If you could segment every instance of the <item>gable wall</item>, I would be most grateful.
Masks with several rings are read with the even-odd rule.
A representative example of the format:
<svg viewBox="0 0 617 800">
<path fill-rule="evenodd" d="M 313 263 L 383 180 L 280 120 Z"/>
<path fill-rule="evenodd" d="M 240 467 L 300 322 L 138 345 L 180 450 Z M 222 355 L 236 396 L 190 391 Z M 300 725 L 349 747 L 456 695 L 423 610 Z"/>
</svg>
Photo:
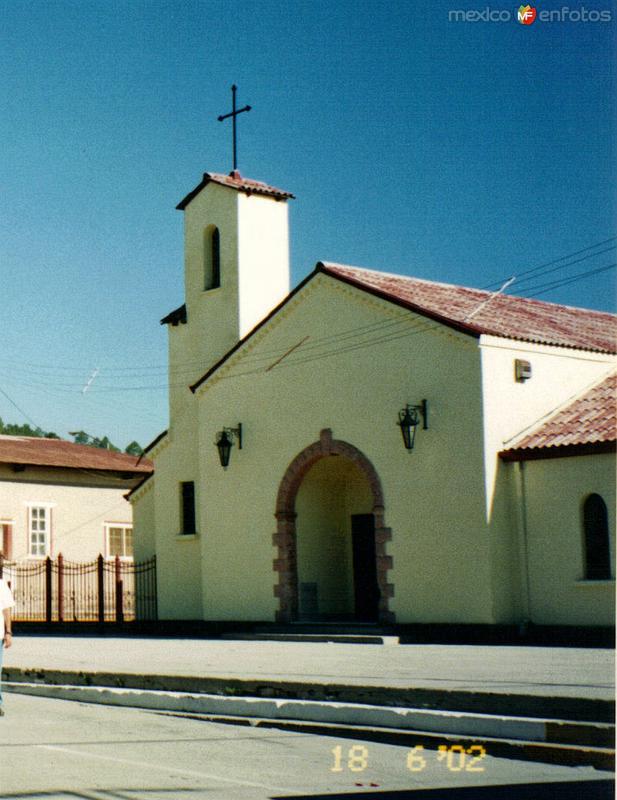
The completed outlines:
<svg viewBox="0 0 617 800">
<path fill-rule="evenodd" d="M 350 442 L 369 458 L 382 480 L 386 507 L 385 522 L 393 531 L 387 551 L 393 558 L 394 597 L 390 603 L 398 621 L 492 621 L 482 468 L 482 439 L 479 354 L 476 340 L 415 316 L 324 276 L 316 276 L 243 351 L 243 357 L 235 356 L 199 389 L 199 473 L 203 491 L 200 514 L 204 617 L 208 619 L 273 619 L 278 604 L 273 594 L 272 541 L 276 495 L 287 466 L 300 451 L 319 439 L 320 430 L 331 427 L 334 438 Z M 397 420 L 398 411 L 408 402 L 418 403 L 425 397 L 429 404 L 429 431 L 418 430 L 414 452 L 405 452 Z M 213 442 L 218 429 L 235 426 L 243 422 L 243 451 L 233 448 L 228 471 L 221 469 Z M 400 318 L 412 321 L 406 335 L 368 347 L 357 345 L 402 331 L 391 323 Z M 306 336 L 311 337 L 275 367 L 266 369 Z M 326 357 L 325 351 L 348 350 Z M 375 326 L 362 335 L 358 328 Z"/>
</svg>

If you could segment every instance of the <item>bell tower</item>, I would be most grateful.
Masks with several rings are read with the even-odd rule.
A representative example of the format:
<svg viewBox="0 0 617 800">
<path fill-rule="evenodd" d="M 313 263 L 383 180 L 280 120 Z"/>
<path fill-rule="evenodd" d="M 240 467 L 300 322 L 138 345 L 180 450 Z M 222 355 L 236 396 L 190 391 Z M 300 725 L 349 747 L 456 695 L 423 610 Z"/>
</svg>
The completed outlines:
<svg viewBox="0 0 617 800">
<path fill-rule="evenodd" d="M 160 323 L 169 325 L 169 371 L 170 425 L 191 397 L 189 387 L 246 335 L 289 293 L 289 246 L 287 201 L 294 195 L 269 185 L 244 178 L 235 170 L 229 174 L 205 173 L 201 181 L 176 207 L 184 212 L 185 263 L 184 268 L 185 304 L 162 319 Z"/>
</svg>

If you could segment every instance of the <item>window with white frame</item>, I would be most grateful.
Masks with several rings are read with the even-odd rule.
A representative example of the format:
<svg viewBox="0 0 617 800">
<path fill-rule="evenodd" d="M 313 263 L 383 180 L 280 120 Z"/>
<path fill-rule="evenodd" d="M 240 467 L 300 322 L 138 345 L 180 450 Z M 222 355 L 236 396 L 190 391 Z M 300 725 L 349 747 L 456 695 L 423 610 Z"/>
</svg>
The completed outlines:
<svg viewBox="0 0 617 800">
<path fill-rule="evenodd" d="M 106 530 L 106 548 L 107 556 L 111 558 L 118 556 L 122 558 L 133 558 L 133 534 L 132 527 L 127 525 L 113 524 L 109 524 L 105 526 Z"/>
<path fill-rule="evenodd" d="M 33 557 L 45 557 L 49 555 L 50 543 L 50 524 L 51 508 L 46 506 L 31 505 L 28 510 L 29 546 L 29 555 Z"/>
</svg>

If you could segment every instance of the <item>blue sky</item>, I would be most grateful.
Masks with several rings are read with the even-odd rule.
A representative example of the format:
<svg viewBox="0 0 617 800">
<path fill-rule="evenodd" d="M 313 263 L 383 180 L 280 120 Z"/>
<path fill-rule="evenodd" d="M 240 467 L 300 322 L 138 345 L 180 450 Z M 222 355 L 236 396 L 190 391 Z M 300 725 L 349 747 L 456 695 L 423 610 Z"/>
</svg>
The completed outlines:
<svg viewBox="0 0 617 800">
<path fill-rule="evenodd" d="M 2 266 L 2 344 L 0 360 L 0 416 L 4 421 L 32 422 L 63 435 L 80 428 L 124 446 L 134 438 L 145 444 L 167 425 L 166 332 L 158 320 L 182 301 L 182 215 L 173 207 L 207 172 L 231 169 L 230 125 L 216 120 L 230 108 L 230 84 L 239 84 L 238 101 L 254 108 L 239 119 L 239 169 L 246 176 L 271 182 L 297 195 L 291 206 L 292 284 L 296 284 L 322 259 L 481 287 L 589 247 L 582 254 L 556 263 L 556 271 L 513 284 L 507 292 L 530 295 L 549 283 L 615 263 L 615 232 L 615 19 L 608 23 L 561 21 L 519 25 L 514 4 L 453 2 L 240 2 L 90 2 L 4 2 L 0 11 L 0 177 L 0 258 Z M 613 268 L 547 291 L 539 299 L 612 311 L 616 297 Z M 449 11 L 488 8 L 512 13 L 508 22 L 450 22 Z M 570 5 L 569 9 L 612 9 L 609 1 Z M 101 371 L 85 395 L 80 391 L 96 367 Z M 538 10 L 562 9 L 564 3 L 544 3 Z"/>
</svg>

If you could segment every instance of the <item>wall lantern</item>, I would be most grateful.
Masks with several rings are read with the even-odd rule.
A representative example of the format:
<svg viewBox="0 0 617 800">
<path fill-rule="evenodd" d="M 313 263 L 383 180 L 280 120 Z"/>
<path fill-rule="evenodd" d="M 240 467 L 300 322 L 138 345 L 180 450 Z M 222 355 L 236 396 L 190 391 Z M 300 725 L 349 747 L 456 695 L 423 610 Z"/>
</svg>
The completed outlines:
<svg viewBox="0 0 617 800">
<path fill-rule="evenodd" d="M 409 453 L 413 450 L 416 431 L 420 421 L 420 417 L 422 417 L 424 430 L 428 430 L 428 411 L 427 400 L 425 399 L 418 405 L 413 405 L 407 404 L 399 413 L 398 425 L 401 429 L 405 448 Z"/>
<path fill-rule="evenodd" d="M 237 438 L 238 444 L 238 449 L 242 449 L 242 424 L 239 422 L 237 428 L 225 428 L 217 434 L 216 446 L 218 450 L 221 465 L 225 470 L 229 463 L 231 449 L 235 438 Z"/>
</svg>

